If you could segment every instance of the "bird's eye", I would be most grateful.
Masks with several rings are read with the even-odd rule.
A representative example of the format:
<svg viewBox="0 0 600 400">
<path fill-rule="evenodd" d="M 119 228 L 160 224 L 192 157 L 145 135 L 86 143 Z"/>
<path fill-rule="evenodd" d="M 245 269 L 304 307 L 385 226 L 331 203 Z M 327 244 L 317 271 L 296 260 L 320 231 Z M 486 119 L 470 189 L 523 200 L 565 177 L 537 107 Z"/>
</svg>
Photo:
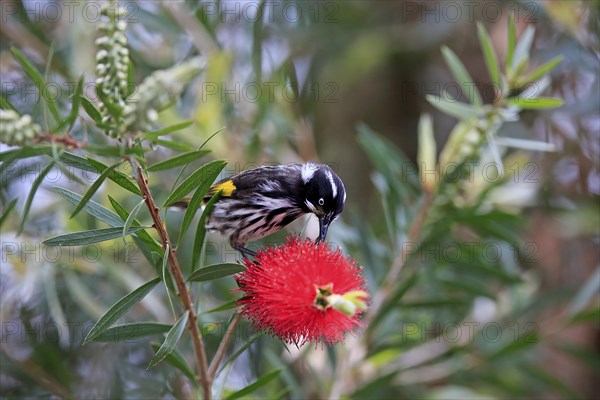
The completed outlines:
<svg viewBox="0 0 600 400">
<path fill-rule="evenodd" d="M 325 205 L 324 204 L 324 200 L 325 199 L 321 198 L 318 200 L 318 204 L 321 206 Z"/>
</svg>

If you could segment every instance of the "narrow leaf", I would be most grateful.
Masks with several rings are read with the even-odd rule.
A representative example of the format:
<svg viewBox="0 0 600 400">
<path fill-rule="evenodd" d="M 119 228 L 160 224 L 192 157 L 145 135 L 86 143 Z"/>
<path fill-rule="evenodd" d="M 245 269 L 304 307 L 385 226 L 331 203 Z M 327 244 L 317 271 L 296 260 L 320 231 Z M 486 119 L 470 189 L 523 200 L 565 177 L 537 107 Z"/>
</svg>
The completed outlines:
<svg viewBox="0 0 600 400">
<path fill-rule="evenodd" d="M 226 303 L 222 305 L 212 309 L 205 311 L 201 313 L 202 315 L 214 313 L 228 310 L 236 307 L 238 304 L 237 300 L 233 300 L 231 301 Z"/>
<path fill-rule="evenodd" d="M 556 151 L 557 149 L 554 144 L 545 142 L 530 140 L 514 138 L 504 137 L 495 137 L 496 143 L 498 145 L 509 147 L 518 148 L 526 150 L 541 151 Z"/>
<path fill-rule="evenodd" d="M 224 167 L 226 163 L 222 163 L 221 165 L 207 171 L 202 182 L 198 186 L 186 210 L 181 226 L 179 234 L 179 240 L 181 240 L 192 222 L 197 210 L 199 207 L 210 187 Z"/>
<path fill-rule="evenodd" d="M 442 53 L 447 64 L 455 80 L 459 85 L 466 96 L 474 105 L 478 106 L 483 104 L 481 97 L 473 79 L 466 69 L 464 65 L 456 55 L 450 48 L 443 46 L 442 49 Z"/>
<path fill-rule="evenodd" d="M 501 83 L 499 67 L 496 53 L 493 46 L 492 42 L 485 28 L 481 22 L 478 22 L 477 25 L 478 35 L 479 41 L 483 51 L 487 67 L 492 81 L 494 85 L 499 93 L 501 89 Z"/>
<path fill-rule="evenodd" d="M 92 119 L 96 124 L 101 125 L 102 123 L 102 117 L 100 112 L 95 106 L 87 97 L 83 96 L 80 97 L 81 104 L 86 112 Z"/>
<path fill-rule="evenodd" d="M 122 164 L 122 161 L 121 161 L 105 169 L 102 173 L 90 187 L 84 195 L 82 199 L 73 211 L 70 217 L 71 218 L 75 217 L 79 212 L 87 203 L 96 192 L 104 181 L 113 170 L 118 166 Z"/>
<path fill-rule="evenodd" d="M 17 111 L 15 107 L 12 104 L 4 95 L 0 93 L 0 109 Z"/>
<path fill-rule="evenodd" d="M 133 183 L 132 183 L 126 175 L 116 170 L 109 173 L 108 178 L 123 188 L 133 193 L 141 196 L 141 193 L 138 187 Z M 107 166 L 96 160 L 91 158 L 87 158 L 89 164 L 99 172 L 104 172 Z"/>
<path fill-rule="evenodd" d="M 168 169 L 187 164 L 202 157 L 210 152 L 209 150 L 199 150 L 197 151 L 190 151 L 157 163 L 147 168 L 147 171 L 156 171 Z"/>
<path fill-rule="evenodd" d="M 529 98 L 520 97 L 516 98 L 510 98 L 506 101 L 511 105 L 517 106 L 522 109 L 527 109 L 538 110 L 551 109 L 559 107 L 563 105 L 564 101 L 558 98 L 551 98 L 545 97 Z"/>
<path fill-rule="evenodd" d="M 159 145 L 178 151 L 190 151 L 194 150 L 194 146 L 191 145 L 187 143 L 171 141 L 169 140 L 159 139 L 155 142 Z"/>
<path fill-rule="evenodd" d="M 124 241 L 131 226 L 137 215 L 137 214 L 141 208 L 145 203 L 145 199 L 142 199 L 134 208 L 130 214 L 127 218 L 123 227 L 123 232 L 122 234 Z"/>
<path fill-rule="evenodd" d="M 549 61 L 532 71 L 522 79 L 519 79 L 518 86 L 519 86 L 536 81 L 555 68 L 558 64 L 564 60 L 564 55 L 560 55 L 555 57 Z"/>
<path fill-rule="evenodd" d="M 206 205 L 199 220 L 195 235 L 192 256 L 192 266 L 191 270 L 194 271 L 196 268 L 199 262 L 203 246 L 206 233 L 205 223 L 207 216 L 211 213 L 215 203 L 219 199 L 222 192 L 220 189 L 218 192 L 213 195 Z"/>
<path fill-rule="evenodd" d="M 193 120 L 188 120 L 167 127 L 153 132 L 147 133 L 142 135 L 142 138 L 147 139 L 155 139 L 162 136 L 182 130 L 189 127 L 193 124 Z"/>
<path fill-rule="evenodd" d="M 135 234 L 152 248 L 151 249 L 158 252 L 162 251 L 162 248 L 146 231 L 142 230 Z M 109 200 L 111 204 L 117 213 L 120 218 L 124 221 L 128 218 L 129 214 L 125 208 L 115 199 L 112 196 L 108 195 Z M 132 225 L 135 226 L 142 226 L 137 219 L 134 219 Z M 117 225 L 120 226 L 121 222 Z"/>
<path fill-rule="evenodd" d="M 442 97 L 441 96 L 427 95 L 426 98 L 432 105 L 441 111 L 460 120 L 466 120 L 471 118 L 480 117 L 483 113 L 481 108 L 462 103 L 455 100 L 450 100 L 447 95 Z"/>
<path fill-rule="evenodd" d="M 171 297 L 170 290 L 167 279 L 167 275 L 169 272 L 168 267 L 168 257 L 170 250 L 170 246 L 167 242 L 162 258 L 162 274 L 163 282 L 165 286 L 165 289 L 170 306 L 175 319 L 176 315 L 174 305 Z"/>
<path fill-rule="evenodd" d="M 180 318 L 173 327 L 169 330 L 163 343 L 146 369 L 150 369 L 160 362 L 169 354 L 174 350 L 187 324 L 189 315 L 189 311 L 186 311 Z"/>
<path fill-rule="evenodd" d="M 258 332 L 254 334 L 233 354 L 231 356 L 220 368 L 219 371 L 222 371 L 226 366 L 230 364 L 234 361 L 242 354 L 257 340 L 262 336 L 262 332 Z"/>
<path fill-rule="evenodd" d="M 224 263 L 222 264 L 216 264 L 212 265 L 199 269 L 192 273 L 188 279 L 188 281 L 198 282 L 203 281 L 213 280 L 219 278 L 231 275 L 247 270 L 243 265 L 235 263 Z"/>
<path fill-rule="evenodd" d="M 55 165 L 54 161 L 52 161 L 47 165 L 46 165 L 42 171 L 38 175 L 33 182 L 30 190 L 24 207 L 20 224 L 18 231 L 19 235 L 22 231 L 29 213 L 32 202 L 36 192 L 46 176 Z"/>
<path fill-rule="evenodd" d="M 140 301 L 160 282 L 160 278 L 157 277 L 136 289 L 119 300 L 99 319 L 89 332 L 84 340 L 84 344 L 93 341 L 109 328 L 110 326 L 129 311 L 134 306 Z"/>
<path fill-rule="evenodd" d="M 168 332 L 172 327 L 172 325 L 156 323 L 154 322 L 138 322 L 134 323 L 124 324 L 111 327 L 107 329 L 102 333 L 94 338 L 91 342 L 111 342 L 124 341 Z"/>
<path fill-rule="evenodd" d="M 276 369 L 265 374 L 256 381 L 242 389 L 226 397 L 226 400 L 234 400 L 245 396 L 256 391 L 258 389 L 277 377 L 281 373 L 282 369 Z"/>
<path fill-rule="evenodd" d="M 17 148 L 0 153 L 0 162 L 10 162 L 16 159 L 24 159 L 49 154 L 47 155 L 51 155 L 52 151 L 52 146 L 33 146 L 29 147 Z"/>
<path fill-rule="evenodd" d="M 50 95 L 45 97 L 44 95 L 47 91 L 47 87 L 44 79 L 42 75 L 24 55 L 15 47 L 11 47 L 10 50 L 17 61 L 22 67 L 24 71 L 38 89 L 40 94 L 40 97 L 44 99 L 56 123 L 61 122 L 61 116 L 55 99 Z"/>
<path fill-rule="evenodd" d="M 172 352 L 165 357 L 164 361 L 168 363 L 182 372 L 194 385 L 198 384 L 196 377 L 193 371 L 184 358 L 175 348 Z M 159 351 L 160 345 L 156 343 L 152 343 L 152 347 L 155 352 Z"/>
<path fill-rule="evenodd" d="M 42 243 L 48 246 L 78 246 L 101 242 L 121 237 L 123 232 L 123 227 L 114 227 L 112 228 L 108 228 L 83 231 L 61 235 L 47 239 Z M 127 233 L 131 234 L 147 227 L 132 227 Z"/>
<path fill-rule="evenodd" d="M 514 58 L 512 62 L 512 70 L 515 71 L 518 65 L 522 64 L 524 61 L 529 59 L 529 55 L 531 47 L 534 37 L 535 33 L 535 29 L 532 25 L 528 25 L 516 45 L 514 53 Z"/>
<path fill-rule="evenodd" d="M 79 114 L 79 110 L 81 102 L 81 98 L 83 93 L 83 76 L 81 76 L 78 82 L 78 84 L 72 98 L 72 104 L 70 114 L 66 120 L 69 125 L 68 132 L 72 129 Z"/>
<path fill-rule="evenodd" d="M 6 220 L 8 216 L 12 210 L 15 206 L 18 200 L 18 198 L 14 198 L 9 204 L 6 209 L 0 217 L 0 228 Z"/>
<path fill-rule="evenodd" d="M 220 160 L 215 160 L 199 168 L 181 183 L 170 195 L 163 206 L 163 208 L 172 204 L 182 198 L 195 188 L 206 183 L 208 181 L 213 182 L 215 176 L 223 169 L 226 164 L 226 161 Z M 216 175 L 215 171 L 218 171 Z"/>
</svg>

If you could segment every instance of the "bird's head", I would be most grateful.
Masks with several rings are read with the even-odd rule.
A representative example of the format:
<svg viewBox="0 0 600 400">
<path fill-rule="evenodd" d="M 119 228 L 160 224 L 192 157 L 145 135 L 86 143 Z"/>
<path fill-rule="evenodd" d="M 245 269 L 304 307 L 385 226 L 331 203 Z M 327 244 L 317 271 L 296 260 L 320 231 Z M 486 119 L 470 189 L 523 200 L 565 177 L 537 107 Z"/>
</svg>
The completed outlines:
<svg viewBox="0 0 600 400">
<path fill-rule="evenodd" d="M 309 162 L 302 166 L 302 178 L 304 185 L 304 204 L 308 210 L 316 215 L 319 219 L 320 228 L 317 242 L 324 241 L 330 224 L 343 210 L 346 198 L 346 193 L 344 185 L 340 178 L 326 165 Z"/>
</svg>

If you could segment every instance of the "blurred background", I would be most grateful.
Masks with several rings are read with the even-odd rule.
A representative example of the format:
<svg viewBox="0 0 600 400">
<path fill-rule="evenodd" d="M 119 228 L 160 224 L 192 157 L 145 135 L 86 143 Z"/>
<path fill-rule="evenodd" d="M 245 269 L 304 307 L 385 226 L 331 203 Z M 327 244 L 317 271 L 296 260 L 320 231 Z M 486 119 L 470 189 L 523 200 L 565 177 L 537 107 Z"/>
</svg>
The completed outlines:
<svg viewBox="0 0 600 400">
<path fill-rule="evenodd" d="M 529 26 L 536 27 L 529 63 L 538 66 L 561 54 L 565 59 L 551 72 L 548 93 L 565 101 L 561 109 L 523 111 L 500 131 L 507 136 L 553 143 L 555 152 L 503 153 L 508 180 L 490 189 L 466 187 L 465 202 L 486 192 L 478 207 L 454 206 L 436 221 L 447 229 L 426 241 L 437 245 L 426 257 L 416 257 L 390 284 L 397 295 L 369 330 L 355 333 L 365 352 L 356 355 L 344 344 L 331 349 L 310 345 L 297 349 L 265 335 L 257 339 L 246 324 L 234 344 L 239 349 L 250 336 L 255 342 L 219 375 L 220 396 L 245 386 L 273 367 L 285 370 L 258 393 L 265 398 L 315 398 L 347 396 L 351 398 L 596 398 L 599 393 L 599 193 L 600 116 L 599 43 L 599 1 L 276 1 L 122 1 L 135 82 L 201 53 L 209 63 L 203 76 L 186 85 L 179 99 L 159 114 L 157 128 L 191 118 L 195 124 L 172 136 L 175 142 L 196 147 L 222 128 L 208 144 L 214 158 L 228 160 L 225 175 L 259 165 L 314 160 L 329 164 L 343 180 L 349 196 L 343 216 L 332 226 L 329 239 L 363 265 L 372 296 L 382 290 L 389 270 L 411 237 L 408 228 L 419 214 L 422 191 L 410 187 L 406 173 L 418 161 L 418 123 L 424 112 L 431 115 L 438 154 L 458 121 L 429 104 L 425 97 L 447 91 L 465 101 L 442 55 L 441 46 L 449 46 L 462 61 L 487 104 L 496 99 L 479 42 L 476 21 L 485 25 L 501 64 L 506 58 L 508 17 L 513 14 L 518 36 Z M 88 248 L 47 250 L 38 243 L 54 234 L 93 228 L 99 223 L 82 213 L 70 221 L 71 206 L 50 190 L 61 185 L 82 195 L 97 175 L 71 177 L 65 172 L 47 176 L 37 192 L 23 233 L 17 234 L 25 200 L 42 162 L 30 157 L 2 170 L 0 207 L 3 214 L 12 199 L 19 198 L 15 211 L 2 226 L 0 394 L 3 398 L 42 397 L 116 398 L 186 398 L 190 385 L 180 373 L 164 363 L 148 371 L 145 367 L 152 356 L 151 340 L 81 345 L 85 332 L 112 303 L 153 276 L 154 270 L 133 245 L 119 240 Z M 44 110 L 37 91 L 9 50 L 18 47 L 44 75 L 65 111 L 79 76 L 84 76 L 84 95 L 95 99 L 96 33 L 101 2 L 9 0 L 1 2 L 0 49 L 1 91 L 20 113 L 31 114 L 44 130 Z M 163 291 L 156 290 L 125 319 L 170 321 L 169 306 Z M 197 294 L 202 312 L 234 299 L 231 278 L 201 286 Z M 83 113 L 71 132 L 75 139 L 97 145 L 113 143 Z M 216 350 L 229 312 L 202 316 L 210 355 Z M 206 263 L 236 260 L 237 256 L 218 235 L 208 237 Z M 130 210 L 140 201 L 110 182 L 93 197 L 107 207 L 109 194 Z M 473 260 L 435 258 L 446 244 L 479 243 Z M 151 174 L 151 189 L 164 201 L 177 175 L 173 170 Z M 316 220 L 304 219 L 291 225 L 289 230 L 316 237 Z M 172 156 L 177 149 L 159 146 L 146 154 L 149 164 Z M 178 238 L 181 263 L 190 261 L 193 236 Z M 183 215 L 168 211 L 166 221 L 176 237 Z M 286 231 L 266 238 L 264 243 L 281 243 Z M 497 259 L 485 258 L 484 249 L 501 249 Z M 475 321 L 473 338 L 466 339 L 468 323 Z M 180 343 L 182 353 L 191 357 L 189 343 Z"/>
</svg>

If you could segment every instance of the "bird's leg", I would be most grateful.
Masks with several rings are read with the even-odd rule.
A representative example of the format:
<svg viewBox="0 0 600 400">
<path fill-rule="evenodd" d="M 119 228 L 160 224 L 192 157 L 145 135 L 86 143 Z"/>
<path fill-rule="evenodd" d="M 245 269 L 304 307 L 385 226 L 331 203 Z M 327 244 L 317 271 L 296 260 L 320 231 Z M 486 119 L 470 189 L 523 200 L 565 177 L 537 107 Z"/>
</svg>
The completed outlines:
<svg viewBox="0 0 600 400">
<path fill-rule="evenodd" d="M 248 256 L 252 256 L 252 257 L 256 258 L 257 254 L 257 253 L 243 246 L 239 245 L 236 245 L 238 246 L 233 247 L 241 253 L 243 257 L 248 258 Z"/>
</svg>

